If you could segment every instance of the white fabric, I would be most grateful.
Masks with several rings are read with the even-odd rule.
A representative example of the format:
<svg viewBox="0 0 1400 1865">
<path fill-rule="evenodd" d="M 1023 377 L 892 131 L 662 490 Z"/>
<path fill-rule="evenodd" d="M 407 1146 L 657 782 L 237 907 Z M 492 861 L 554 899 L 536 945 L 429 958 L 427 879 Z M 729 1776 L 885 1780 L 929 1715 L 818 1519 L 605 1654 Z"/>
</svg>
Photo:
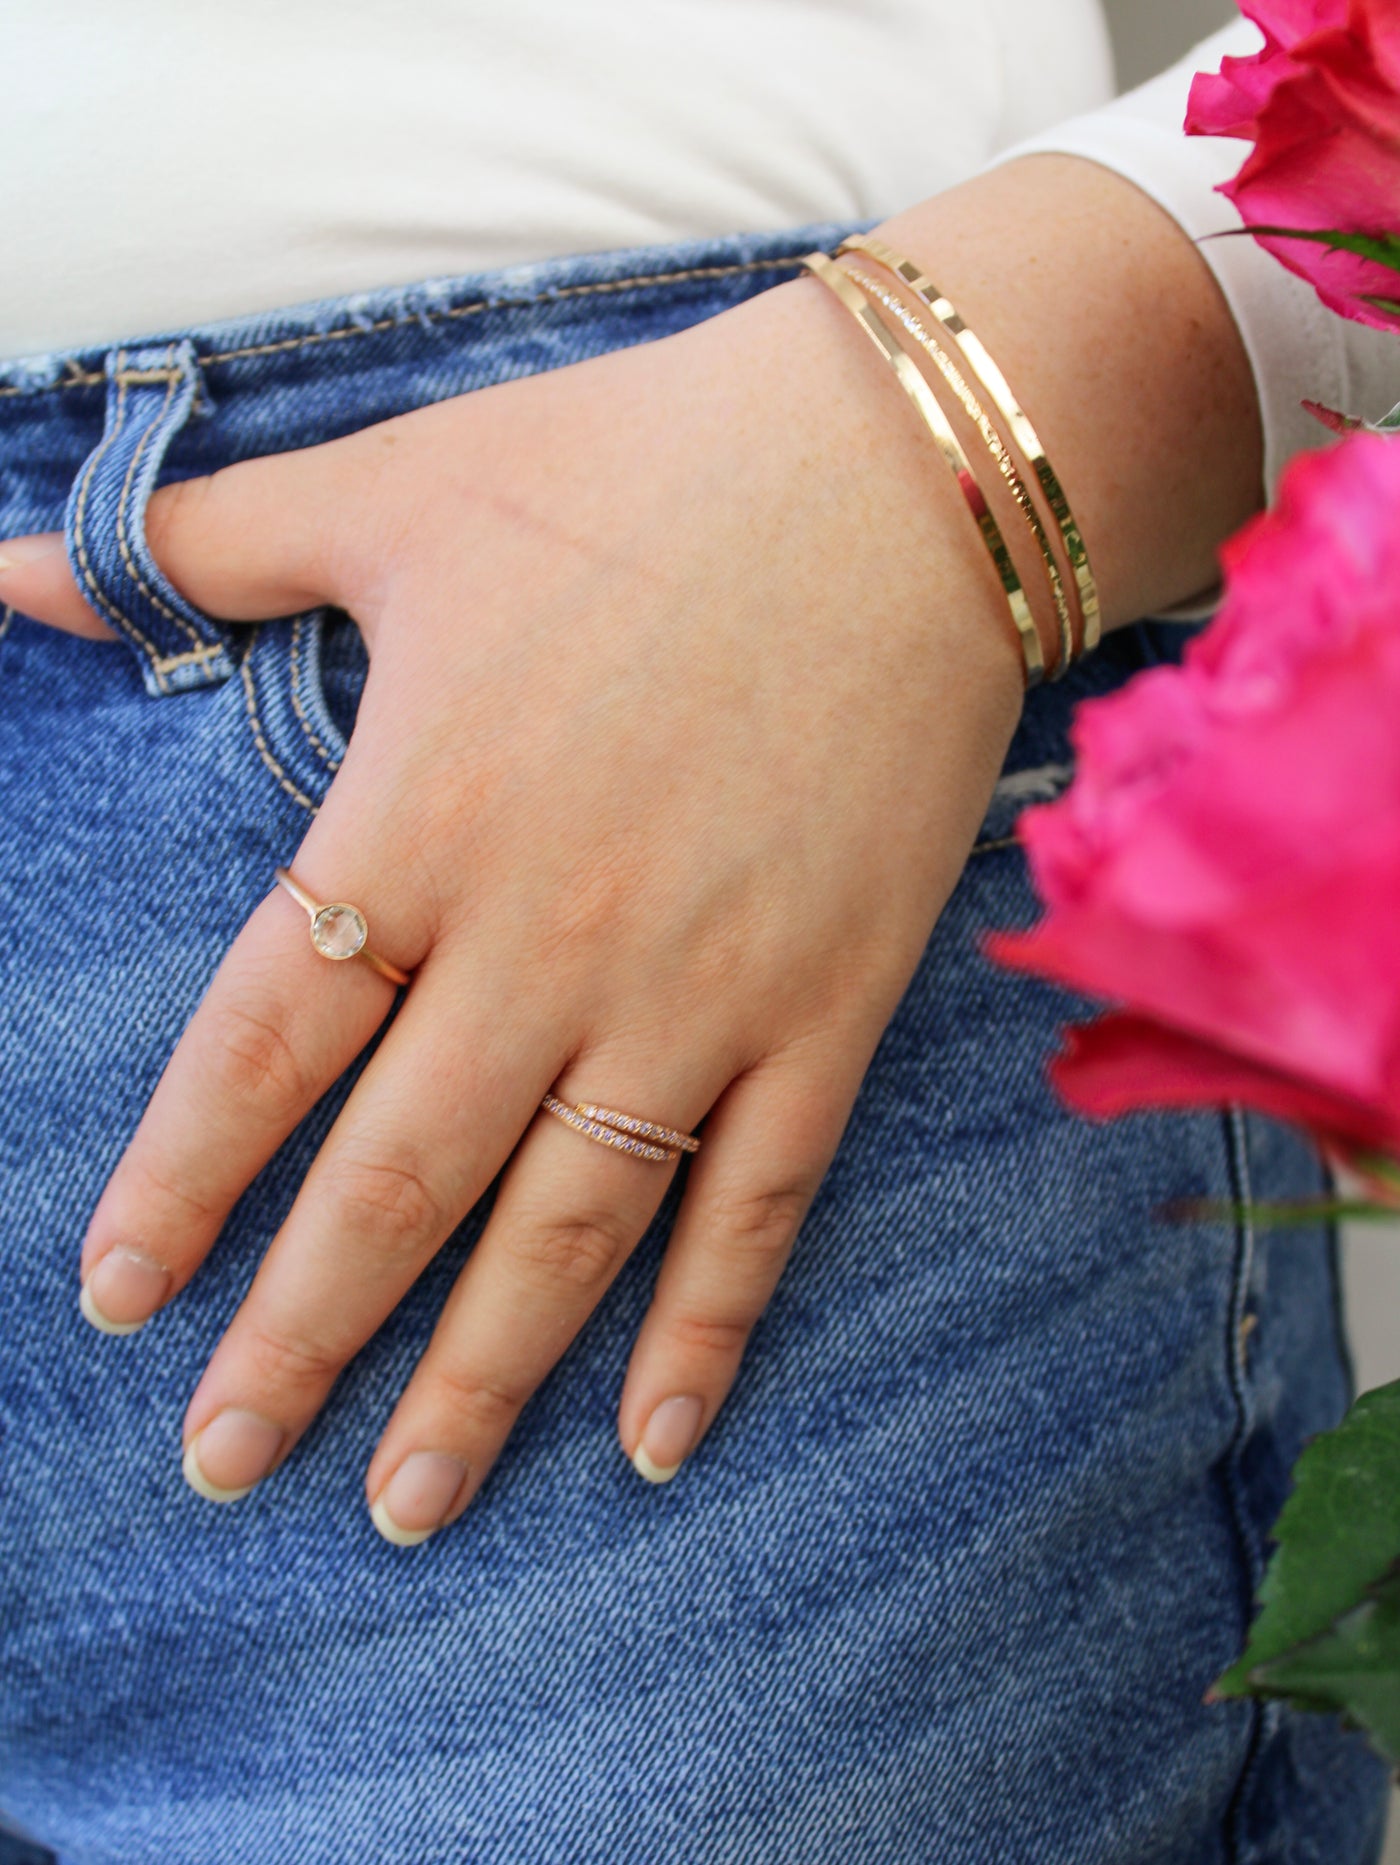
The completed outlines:
<svg viewBox="0 0 1400 1865">
<path fill-rule="evenodd" d="M 1100 0 L 514 0 L 248 0 L 218 8 L 192 0 L 11 0 L 2 35 L 9 78 L 0 123 L 5 289 L 0 295 L 0 357 L 50 351 L 513 261 L 705 234 L 890 214 L 999 159 L 1040 149 L 1082 154 L 1128 176 L 1197 236 L 1239 223 L 1214 186 L 1237 168 L 1247 145 L 1181 134 L 1191 73 L 1258 42 L 1243 22 L 1206 42 L 1169 73 L 1115 103 Z M 1327 440 L 1302 398 L 1376 416 L 1400 399 L 1400 342 L 1340 319 L 1248 238 L 1203 245 L 1238 322 L 1260 386 L 1269 488 L 1292 453 Z"/>
<path fill-rule="evenodd" d="M 349 0 L 7 0 L 0 37 L 6 81 L 0 117 L 1 357 L 98 343 L 328 296 L 566 253 L 892 212 L 966 177 L 1006 143 L 1112 95 L 1111 58 L 1098 0 Z"/>
</svg>

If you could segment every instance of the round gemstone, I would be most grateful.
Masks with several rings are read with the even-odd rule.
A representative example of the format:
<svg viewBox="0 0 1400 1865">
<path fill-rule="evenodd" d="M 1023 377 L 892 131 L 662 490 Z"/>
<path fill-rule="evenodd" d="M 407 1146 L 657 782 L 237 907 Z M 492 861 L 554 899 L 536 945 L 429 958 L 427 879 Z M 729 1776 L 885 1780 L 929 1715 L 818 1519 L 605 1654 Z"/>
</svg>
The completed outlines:
<svg viewBox="0 0 1400 1865">
<path fill-rule="evenodd" d="M 347 959 L 355 956 L 364 948 L 367 938 L 367 925 L 363 915 L 353 906 L 341 902 L 321 907 L 311 923 L 311 940 L 318 952 L 331 959 Z"/>
</svg>

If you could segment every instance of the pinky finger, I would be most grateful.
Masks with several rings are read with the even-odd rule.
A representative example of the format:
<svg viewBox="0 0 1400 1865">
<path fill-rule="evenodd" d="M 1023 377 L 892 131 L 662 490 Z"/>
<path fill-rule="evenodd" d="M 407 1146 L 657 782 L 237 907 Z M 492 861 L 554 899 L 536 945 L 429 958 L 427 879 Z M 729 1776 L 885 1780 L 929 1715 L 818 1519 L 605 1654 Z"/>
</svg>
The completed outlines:
<svg viewBox="0 0 1400 1865">
<path fill-rule="evenodd" d="M 654 1484 L 669 1480 L 706 1434 L 732 1386 L 750 1335 L 774 1293 L 807 1212 L 840 1141 L 864 1069 L 834 1067 L 828 1039 L 821 1059 L 791 1051 L 775 1054 L 733 1082 L 705 1120 L 705 1146 L 692 1163 L 685 1197 L 659 1273 L 654 1297 L 633 1349 L 619 1411 L 619 1438 L 639 1474 Z"/>
</svg>

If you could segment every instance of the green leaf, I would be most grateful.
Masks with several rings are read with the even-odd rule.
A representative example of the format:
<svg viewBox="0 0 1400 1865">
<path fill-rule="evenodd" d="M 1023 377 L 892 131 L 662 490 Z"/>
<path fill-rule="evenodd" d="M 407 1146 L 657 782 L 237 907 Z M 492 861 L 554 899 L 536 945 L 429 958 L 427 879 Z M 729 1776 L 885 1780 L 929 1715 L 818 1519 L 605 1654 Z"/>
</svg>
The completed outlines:
<svg viewBox="0 0 1400 1865">
<path fill-rule="evenodd" d="M 1160 1207 L 1160 1214 L 1169 1222 L 1250 1224 L 1257 1232 L 1320 1222 L 1377 1222 L 1393 1225 L 1397 1222 L 1397 1206 L 1359 1199 L 1320 1198 L 1315 1200 L 1253 1202 L 1199 1199 L 1187 1199 L 1172 1201 Z"/>
<path fill-rule="evenodd" d="M 1255 1695 L 1254 1673 L 1332 1629 L 1335 1621 L 1363 1602 L 1369 1589 L 1400 1563 L 1400 1381 L 1362 1395 L 1339 1426 L 1309 1442 L 1294 1469 L 1294 1487 L 1273 1530 L 1277 1545 L 1259 1591 L 1260 1610 L 1251 1627 L 1246 1651 L 1215 1685 L 1215 1696 Z"/>
<path fill-rule="evenodd" d="M 1330 1630 L 1255 1670 L 1251 1679 L 1260 1694 L 1287 1698 L 1301 1709 L 1335 1711 L 1367 1732 L 1376 1748 L 1394 1765 L 1400 1764 L 1400 1571 L 1379 1582 L 1364 1602 L 1338 1618 Z"/>
<path fill-rule="evenodd" d="M 1332 252 L 1343 251 L 1372 261 L 1392 270 L 1400 271 L 1400 235 L 1390 233 L 1372 234 L 1343 232 L 1339 230 L 1307 230 L 1270 226 L 1249 226 L 1243 229 L 1229 229 L 1230 233 L 1243 232 L 1254 237 L 1296 239 L 1325 245 Z"/>
</svg>

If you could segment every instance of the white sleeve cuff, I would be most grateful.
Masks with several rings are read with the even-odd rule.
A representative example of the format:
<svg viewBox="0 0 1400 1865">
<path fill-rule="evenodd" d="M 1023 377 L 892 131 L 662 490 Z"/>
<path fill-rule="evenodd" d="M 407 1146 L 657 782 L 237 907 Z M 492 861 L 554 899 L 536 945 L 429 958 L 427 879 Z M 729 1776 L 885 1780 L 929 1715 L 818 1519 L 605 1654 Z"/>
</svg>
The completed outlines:
<svg viewBox="0 0 1400 1865">
<path fill-rule="evenodd" d="M 997 153 L 994 165 L 1038 152 L 1066 153 L 1094 160 L 1138 186 L 1198 241 L 1237 322 L 1257 388 L 1263 428 L 1265 496 L 1272 500 L 1282 469 L 1296 453 L 1329 444 L 1332 435 L 1302 405 L 1304 398 L 1374 420 L 1400 399 L 1400 337 L 1346 320 L 1325 307 L 1312 289 L 1246 236 L 1209 239 L 1205 236 L 1242 225 L 1238 212 L 1215 188 L 1238 172 L 1251 146 L 1240 139 L 1188 137 L 1182 128 L 1192 76 L 1197 70 L 1215 70 L 1223 54 L 1248 55 L 1260 41 L 1256 29 L 1241 20 L 1205 41 L 1169 71 L 1098 110 L 1066 121 Z M 1171 609 L 1171 619 L 1198 619 L 1211 613 L 1219 594 Z"/>
</svg>

